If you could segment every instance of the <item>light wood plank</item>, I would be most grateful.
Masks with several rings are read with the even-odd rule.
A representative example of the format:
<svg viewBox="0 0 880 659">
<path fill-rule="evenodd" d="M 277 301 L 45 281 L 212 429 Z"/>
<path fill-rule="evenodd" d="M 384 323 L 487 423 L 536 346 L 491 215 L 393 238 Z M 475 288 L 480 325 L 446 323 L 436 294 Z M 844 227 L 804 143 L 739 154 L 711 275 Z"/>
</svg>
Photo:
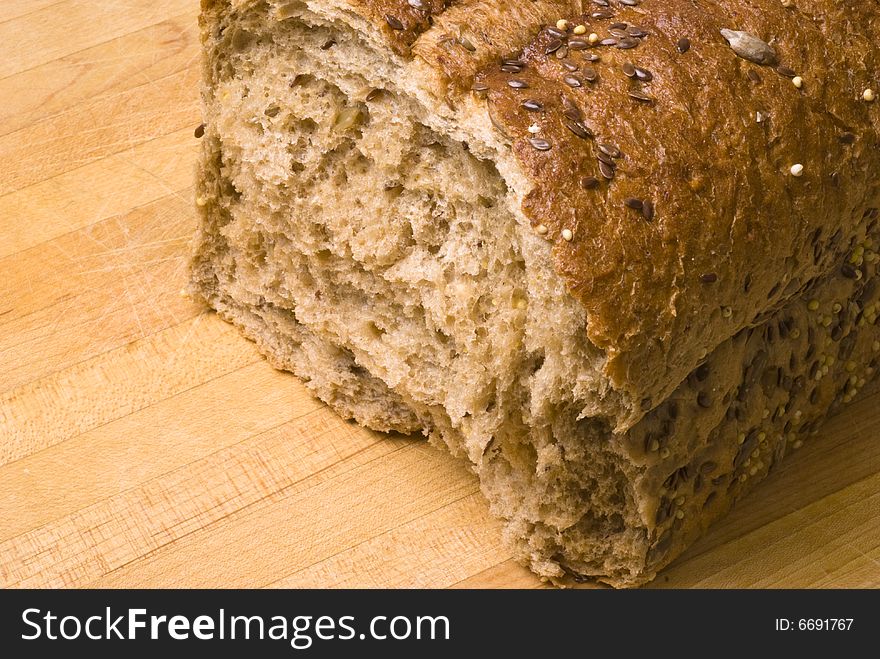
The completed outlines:
<svg viewBox="0 0 880 659">
<path fill-rule="evenodd" d="M 0 473 L 9 483 L 0 497 L 0 542 L 52 523 L 154 480 L 185 466 L 191 470 L 206 460 L 212 464 L 217 452 L 317 411 L 327 412 L 293 376 L 275 371 L 261 361 L 222 374 L 221 370 L 200 374 L 202 382 L 181 390 L 150 406 L 91 429 L 75 437 L 0 468 Z M 291 459 L 298 457 L 296 443 L 290 442 Z M 27 507 L 22 507 L 20 492 L 28 492 Z M 326 449 L 329 457 L 335 456 L 332 442 Z M 79 466 L 74 473 L 70 469 L 71 463 Z M 223 427 L 223 433 L 214 432 L 217 427 Z M 313 416 L 309 423 L 319 425 Z"/>
<path fill-rule="evenodd" d="M 140 144 L 198 124 L 200 111 L 196 94 L 199 76 L 195 66 L 146 84 L 79 104 L 38 122 L 0 137 L 0 196 L 78 168 L 105 157 L 128 150 Z"/>
<path fill-rule="evenodd" d="M 271 588 L 408 588 L 445 587 L 456 583 L 493 565 L 510 554 L 501 541 L 501 524 L 490 516 L 481 494 L 477 491 L 419 518 L 394 528 L 365 542 L 326 558 L 270 584 Z"/>
<path fill-rule="evenodd" d="M 116 95 L 139 86 L 154 84 L 161 79 L 194 66 L 198 56 L 198 29 L 196 21 L 196 2 L 192 4 L 187 12 L 118 38 L 46 63 L 15 75 L 0 79 L 0 97 L 5 100 L 0 106 L 0 135 L 7 134 L 58 114 L 76 105 L 92 102 L 99 98 Z M 1 6 L 16 3 L 0 3 Z"/>
<path fill-rule="evenodd" d="M 178 0 L 118 1 L 96 3 L 92 0 L 66 0 L 24 14 L 0 24 L 0 43 L 15 44 L 14 48 L 5 48 L 4 57 L 0 59 L 0 79 L 157 23 L 180 12 L 182 3 Z"/>
<path fill-rule="evenodd" d="M 123 587 L 136 581 L 149 587 L 172 585 L 202 586 L 220 583 L 227 587 L 253 587 L 271 583 L 281 574 L 288 574 L 450 504 L 474 492 L 476 488 L 474 477 L 462 465 L 436 450 L 405 440 L 385 440 L 376 444 L 369 460 L 354 467 L 341 462 L 332 469 L 342 472 L 316 486 L 281 497 L 275 506 L 247 511 L 240 516 L 194 531 L 160 553 L 131 563 L 90 584 L 97 587 Z M 405 445 L 394 451 L 383 447 L 401 442 Z M 228 551 L 231 544 L 238 549 L 234 552 Z"/>
<path fill-rule="evenodd" d="M 880 474 L 875 474 L 803 508 L 798 509 L 735 540 L 721 545 L 717 551 L 709 552 L 666 570 L 660 584 L 672 587 L 728 588 L 733 587 L 812 587 L 833 584 L 839 587 L 880 587 L 880 521 L 876 512 L 880 509 Z M 827 578 L 836 572 L 835 579 Z"/>
<path fill-rule="evenodd" d="M 476 573 L 450 586 L 457 589 L 486 588 L 515 589 L 513 588 L 528 589 L 538 588 L 547 589 L 553 588 L 547 583 L 539 580 L 535 575 L 512 559 L 509 559 Z"/>
<path fill-rule="evenodd" d="M 60 4 L 64 0 L 8 0 L 0 4 L 0 22 L 4 22 L 45 8 L 56 4 Z"/>
<path fill-rule="evenodd" d="M 83 585 L 114 570 L 118 579 L 143 557 L 142 562 L 166 555 L 168 547 L 222 521 L 231 523 L 243 516 L 265 514 L 286 496 L 295 496 L 358 467 L 374 463 L 404 447 L 400 440 L 377 441 L 373 434 L 353 426 L 344 426 L 341 434 L 337 420 L 322 410 L 260 433 L 245 426 L 249 419 L 237 406 L 223 421 L 232 421 L 228 446 L 123 493 L 40 528 L 0 544 L 0 580 L 7 585 L 19 585 L 51 583 L 55 585 Z M 194 570 L 157 577 L 189 584 L 200 579 Z M 28 563 L 15 557 L 30 554 L 35 550 L 53 556 L 51 563 Z M 96 544 L 89 539 L 99 533 L 107 541 Z M 205 417 L 196 417 L 194 424 L 205 424 Z M 123 508 L 129 512 L 121 517 L 114 514 Z M 5 573 L 2 565 L 12 566 Z M 233 422 L 237 415 L 243 422 Z M 193 433 L 194 442 L 201 435 Z"/>
<path fill-rule="evenodd" d="M 18 253 L 67 233 L 149 204 L 169 195 L 175 195 L 187 203 L 192 185 L 193 166 L 197 145 L 191 130 L 188 128 L 150 141 L 0 197 L 0 234 L 5 238 L 0 244 L 0 258 Z"/>
<path fill-rule="evenodd" d="M 209 380 L 256 362 L 259 357 L 252 345 L 242 340 L 238 333 L 213 315 L 200 315 L 191 320 L 59 371 L 49 376 L 0 395 L 0 423 L 10 439 L 0 446 L 0 466 L 36 454 L 67 440 L 175 396 Z M 32 460 L 15 470 L 21 474 L 24 468 L 41 474 L 30 466 L 36 462 Z M 63 473 L 54 472 L 56 478 L 63 478 Z M 83 458 L 91 451 L 83 448 Z M 51 455 L 40 459 L 56 460 Z M 58 492 L 68 490 L 65 484 Z M 128 428 L 129 434 L 137 428 Z"/>
<path fill-rule="evenodd" d="M 6 391 L 185 320 L 201 309 L 179 294 L 187 281 L 187 257 L 193 226 L 194 211 L 188 195 L 173 194 L 146 206 L 106 220 L 0 260 L 0 348 L 0 391 Z"/>
</svg>

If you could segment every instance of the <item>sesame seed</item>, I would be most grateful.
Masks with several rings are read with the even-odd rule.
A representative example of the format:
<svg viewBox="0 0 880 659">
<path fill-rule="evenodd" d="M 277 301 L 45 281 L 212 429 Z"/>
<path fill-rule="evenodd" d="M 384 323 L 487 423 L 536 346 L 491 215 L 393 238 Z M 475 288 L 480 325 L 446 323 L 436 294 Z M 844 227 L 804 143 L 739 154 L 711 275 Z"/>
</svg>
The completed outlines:
<svg viewBox="0 0 880 659">
<path fill-rule="evenodd" d="M 725 38 L 736 55 L 748 61 L 762 65 L 774 65 L 777 61 L 777 55 L 776 51 L 772 46 L 753 35 L 747 32 L 727 29 L 723 29 L 719 32 Z"/>
<path fill-rule="evenodd" d="M 650 103 L 654 101 L 653 97 L 640 91 L 635 90 L 631 90 L 627 93 L 630 97 L 641 102 Z"/>
<path fill-rule="evenodd" d="M 800 90 L 803 86 L 804 82 L 802 77 L 800 76 L 795 76 L 792 80 L 793 85 Z"/>
<path fill-rule="evenodd" d="M 539 125 L 537 124 L 533 124 L 529 126 L 527 130 L 531 133 L 534 134 L 538 133 L 541 129 Z"/>
<path fill-rule="evenodd" d="M 588 40 L 590 44 L 595 44 L 599 42 L 600 38 L 598 34 L 596 33 L 592 33 L 588 36 Z"/>
<path fill-rule="evenodd" d="M 648 33 L 641 28 L 636 26 L 630 26 L 626 28 L 626 33 L 631 37 L 638 38 L 642 38 L 648 36 Z"/>
<path fill-rule="evenodd" d="M 533 148 L 539 151 L 547 151 L 551 149 L 551 144 L 546 140 L 538 138 L 530 138 L 529 141 Z"/>
<path fill-rule="evenodd" d="M 663 447 L 660 451 L 659 455 L 662 459 L 666 459 L 670 455 L 670 451 L 667 447 Z"/>
<path fill-rule="evenodd" d="M 801 177 L 804 172 L 804 166 L 801 164 L 794 164 L 790 169 L 791 174 L 796 177 Z"/>
<path fill-rule="evenodd" d="M 862 95 L 863 100 L 867 102 L 873 102 L 876 98 L 876 94 L 873 89 L 869 88 L 865 89 Z"/>
<path fill-rule="evenodd" d="M 562 39 L 556 38 L 549 42 L 545 49 L 545 54 L 549 55 L 555 52 L 561 48 L 563 44 Z"/>
<path fill-rule="evenodd" d="M 583 25 L 578 25 L 573 29 L 573 33 L 577 35 L 581 35 L 586 33 L 586 27 Z"/>
<path fill-rule="evenodd" d="M 536 232 L 540 235 L 546 235 L 548 232 L 548 228 L 543 224 L 539 224 L 536 228 Z"/>
<path fill-rule="evenodd" d="M 563 123 L 569 131 L 582 139 L 589 139 L 593 137 L 593 132 L 581 123 L 581 122 L 573 120 L 566 116 L 563 116 Z"/>
<path fill-rule="evenodd" d="M 384 17 L 387 24 L 394 30 L 400 31 L 404 30 L 404 27 L 400 20 L 393 16 L 386 14 Z"/>
<path fill-rule="evenodd" d="M 813 311 L 817 311 L 819 308 L 820 304 L 818 300 L 814 299 L 808 303 L 808 310 Z"/>
<path fill-rule="evenodd" d="M 612 158 L 620 158 L 622 154 L 618 147 L 612 144 L 608 143 L 598 143 L 596 146 L 600 152 Z"/>
<path fill-rule="evenodd" d="M 566 97 L 563 97 L 563 104 L 565 108 L 563 115 L 574 121 L 581 121 L 583 118 L 583 114 L 579 108 L 571 100 Z"/>
<path fill-rule="evenodd" d="M 573 238 L 573 234 L 571 230 L 566 228 L 562 230 L 561 234 L 563 239 L 567 242 L 571 242 Z"/>
<path fill-rule="evenodd" d="M 732 311 L 731 307 L 727 306 L 723 306 L 722 309 L 722 316 L 725 318 L 730 318 L 732 315 Z"/>
<path fill-rule="evenodd" d="M 557 29 L 565 31 L 568 27 L 568 21 L 564 19 L 561 19 L 556 22 L 556 25 Z"/>
<path fill-rule="evenodd" d="M 612 167 L 616 167 L 616 164 L 611 156 L 604 152 L 600 151 L 597 155 L 597 159 L 601 162 L 606 164 Z"/>
</svg>

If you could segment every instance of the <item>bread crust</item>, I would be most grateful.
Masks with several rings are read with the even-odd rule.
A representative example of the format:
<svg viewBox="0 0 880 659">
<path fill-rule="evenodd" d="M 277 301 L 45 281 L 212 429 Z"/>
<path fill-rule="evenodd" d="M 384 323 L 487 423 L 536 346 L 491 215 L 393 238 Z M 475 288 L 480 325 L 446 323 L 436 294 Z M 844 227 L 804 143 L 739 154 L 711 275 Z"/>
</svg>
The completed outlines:
<svg viewBox="0 0 880 659">
<path fill-rule="evenodd" d="M 632 8 L 612 1 L 612 14 L 559 2 L 467 2 L 431 5 L 431 17 L 404 1 L 315 0 L 308 3 L 325 21 L 342 21 L 387 56 L 395 71 L 417 76 L 394 92 L 411 93 L 460 140 L 474 134 L 473 148 L 494 159 L 522 204 L 518 225 L 547 240 L 536 253 L 585 311 L 584 343 L 602 349 L 607 399 L 622 394 L 603 408 L 590 408 L 578 394 L 552 401 L 545 416 L 523 408 L 507 433 L 520 436 L 502 449 L 494 437 L 474 454 L 473 439 L 439 404 L 429 411 L 403 387 L 383 380 L 317 330 L 296 322 L 296 308 L 274 308 L 260 294 L 235 287 L 235 264 L 222 235 L 234 194 L 212 114 L 214 86 L 223 73 L 222 33 L 230 17 L 258 6 L 254 0 L 203 0 L 204 94 L 208 113 L 199 184 L 202 216 L 193 268 L 195 291 L 252 337 L 277 366 L 293 370 L 340 413 L 379 430 L 422 431 L 472 460 L 496 514 L 507 519 L 517 555 L 537 573 L 556 580 L 587 575 L 622 587 L 647 581 L 758 481 L 838 403 L 849 399 L 878 368 L 876 247 L 879 199 L 878 106 L 860 98 L 879 59 L 869 34 L 880 25 L 877 6 L 842 7 L 828 0 L 802 0 L 791 10 L 772 0 L 698 2 L 690 0 L 647 0 Z M 583 483 L 619 487 L 629 518 L 612 520 L 616 558 L 599 567 L 583 559 L 587 534 L 577 520 L 589 517 L 590 493 Z M 747 30 L 770 42 L 783 71 L 738 57 L 719 29 Z M 570 46 L 595 31 L 605 39 L 625 21 L 633 48 Z M 537 449 L 533 473 L 511 472 L 518 443 Z M 601 458 L 610 475 L 600 484 L 578 469 Z"/>
<path fill-rule="evenodd" d="M 690 0 L 646 0 L 635 6 L 538 0 L 534 2 L 414 0 L 352 0 L 320 3 L 359 15 L 399 58 L 422 61 L 436 77 L 421 81 L 446 105 L 455 108 L 476 93 L 531 185 L 522 206 L 535 227 L 546 226 L 556 269 L 588 314 L 584 337 L 606 352 L 605 376 L 633 402 L 616 420 L 622 431 L 665 398 L 710 350 L 810 286 L 812 281 L 834 268 L 865 211 L 880 204 L 880 104 L 864 102 L 860 94 L 876 83 L 880 54 L 871 36 L 880 29 L 880 11 L 875 4 L 804 0 L 789 8 L 776 0 L 694 2 Z M 782 72 L 740 58 L 720 33 L 725 28 L 747 31 L 773 44 Z M 569 44 L 588 41 L 591 33 L 614 39 L 609 29 L 620 22 L 641 30 L 632 49 L 603 45 L 576 50 Z M 619 148 L 611 182 L 600 171 L 598 143 Z M 253 2 L 202 0 L 204 13 L 247 9 Z M 505 56 L 524 62 L 519 72 L 502 71 L 498 64 Z M 649 82 L 626 76 L 626 63 L 651 73 Z M 569 21 L 563 37 L 551 32 L 559 18 Z M 583 179 L 598 179 L 597 187 L 584 190 Z M 540 112 L 524 109 L 525 100 L 541 105 Z M 792 83 L 791 72 L 803 77 L 800 89 Z M 650 202 L 651 213 L 629 207 Z M 804 167 L 801 177 L 790 174 L 794 164 Z M 651 101 L 635 99 L 629 93 L 645 93 Z M 535 139 L 547 143 L 548 150 L 534 148 Z M 573 34 L 575 25 L 585 25 L 585 34 Z M 510 87 L 512 81 L 523 81 L 527 87 Z"/>
</svg>

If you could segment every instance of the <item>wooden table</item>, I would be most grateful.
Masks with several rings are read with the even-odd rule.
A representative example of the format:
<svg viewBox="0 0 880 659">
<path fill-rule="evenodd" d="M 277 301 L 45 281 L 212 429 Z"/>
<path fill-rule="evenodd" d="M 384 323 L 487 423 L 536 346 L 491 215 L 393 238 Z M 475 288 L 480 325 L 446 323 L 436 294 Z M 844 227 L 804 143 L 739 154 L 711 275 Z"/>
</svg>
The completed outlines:
<svg viewBox="0 0 880 659">
<path fill-rule="evenodd" d="M 310 396 L 294 377 L 272 370 L 235 330 L 183 295 L 189 239 L 194 226 L 192 183 L 196 146 L 198 61 L 195 0 L 18 0 L 0 3 L 0 431 L 0 586 L 213 586 L 246 587 L 338 586 L 537 587 L 541 582 L 510 560 L 474 478 L 463 465 L 417 440 L 373 434 L 341 420 Z M 656 581 L 658 586 L 880 586 L 880 397 L 869 395 L 837 415 L 804 449 Z"/>
</svg>

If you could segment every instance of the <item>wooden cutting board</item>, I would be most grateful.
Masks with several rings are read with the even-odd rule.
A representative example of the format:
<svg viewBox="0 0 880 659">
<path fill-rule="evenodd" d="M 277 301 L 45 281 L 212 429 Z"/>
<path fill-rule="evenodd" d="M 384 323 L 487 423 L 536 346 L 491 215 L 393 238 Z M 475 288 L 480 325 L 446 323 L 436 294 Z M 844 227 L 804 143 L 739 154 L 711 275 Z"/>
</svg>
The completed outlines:
<svg viewBox="0 0 880 659">
<path fill-rule="evenodd" d="M 18 0 L 0 3 L 0 432 L 0 586 L 451 587 L 538 587 L 541 582 L 511 560 L 474 478 L 462 464 L 416 440 L 374 434 L 337 418 L 290 375 L 273 371 L 235 330 L 179 293 L 185 284 L 188 241 L 194 226 L 192 175 L 196 148 L 198 57 L 195 0 Z M 837 415 L 774 476 L 654 582 L 660 587 L 880 586 L 880 396 L 869 395 Z"/>
</svg>

